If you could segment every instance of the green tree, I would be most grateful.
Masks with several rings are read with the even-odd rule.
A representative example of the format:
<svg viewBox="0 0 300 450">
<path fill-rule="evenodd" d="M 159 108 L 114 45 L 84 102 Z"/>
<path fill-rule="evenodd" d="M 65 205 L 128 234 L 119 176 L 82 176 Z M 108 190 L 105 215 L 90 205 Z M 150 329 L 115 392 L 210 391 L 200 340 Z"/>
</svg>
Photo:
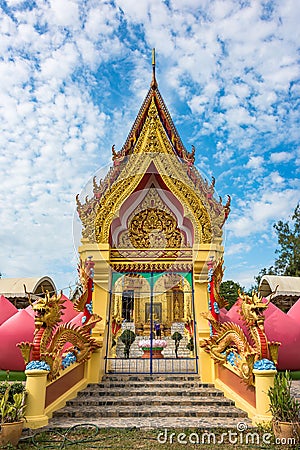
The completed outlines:
<svg viewBox="0 0 300 450">
<path fill-rule="evenodd" d="M 258 291 L 258 289 L 261 279 L 264 275 L 276 275 L 276 273 L 274 267 L 275 266 L 270 266 L 268 269 L 266 268 L 261 269 L 256 277 L 254 277 L 255 281 L 255 284 L 253 288 L 256 291 Z"/>
<path fill-rule="evenodd" d="M 223 297 L 227 300 L 228 304 L 227 309 L 230 309 L 237 300 L 238 298 L 238 290 L 242 291 L 246 290 L 238 283 L 231 280 L 227 280 L 229 281 L 225 281 L 220 284 L 219 293 L 221 297 Z"/>
<path fill-rule="evenodd" d="M 298 204 L 295 209 L 290 222 L 279 221 L 273 225 L 274 229 L 276 230 L 278 243 L 279 246 L 275 252 L 278 256 L 273 265 L 267 269 L 263 268 L 255 279 L 258 285 L 263 275 L 273 275 L 296 276 L 300 276 L 300 205 Z"/>
</svg>

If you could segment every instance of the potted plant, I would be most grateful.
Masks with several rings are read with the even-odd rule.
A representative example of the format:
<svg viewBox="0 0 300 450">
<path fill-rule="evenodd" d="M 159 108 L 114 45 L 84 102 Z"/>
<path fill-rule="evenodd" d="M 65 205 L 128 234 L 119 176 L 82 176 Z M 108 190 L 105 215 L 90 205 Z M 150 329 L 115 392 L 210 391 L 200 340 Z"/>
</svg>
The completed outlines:
<svg viewBox="0 0 300 450">
<path fill-rule="evenodd" d="M 284 372 L 279 372 L 275 375 L 274 386 L 269 388 L 268 395 L 270 402 L 270 411 L 272 414 L 273 418 L 272 422 L 274 434 L 276 438 L 294 438 L 299 439 L 300 431 L 299 417 L 300 413 L 300 404 L 291 393 L 291 387 L 292 381 L 290 372 L 286 371 Z"/>
<path fill-rule="evenodd" d="M 180 342 L 183 338 L 182 334 L 178 332 L 174 332 L 172 336 L 171 337 L 175 342 L 175 353 L 177 359 L 178 357 L 178 351 Z"/>
<path fill-rule="evenodd" d="M 1 383 L 0 384 L 0 421 L 1 425 L 0 444 L 5 446 L 9 443 L 16 446 L 21 436 L 24 421 L 25 401 L 26 392 L 23 383 L 17 381 L 12 383 L 6 381 Z"/>
<path fill-rule="evenodd" d="M 161 353 L 167 345 L 167 343 L 165 340 L 157 339 L 148 339 L 144 340 L 144 339 L 139 341 L 138 345 L 140 349 L 142 349 L 144 353 L 141 357 L 141 358 L 145 359 L 146 358 L 150 358 L 151 354 L 151 348 L 152 350 L 152 358 L 155 359 L 161 359 L 165 357 Z"/>
<path fill-rule="evenodd" d="M 120 339 L 124 344 L 124 357 L 128 359 L 129 358 L 130 348 L 132 344 L 135 340 L 135 333 L 132 331 L 128 329 L 124 330 L 120 337 Z"/>
</svg>

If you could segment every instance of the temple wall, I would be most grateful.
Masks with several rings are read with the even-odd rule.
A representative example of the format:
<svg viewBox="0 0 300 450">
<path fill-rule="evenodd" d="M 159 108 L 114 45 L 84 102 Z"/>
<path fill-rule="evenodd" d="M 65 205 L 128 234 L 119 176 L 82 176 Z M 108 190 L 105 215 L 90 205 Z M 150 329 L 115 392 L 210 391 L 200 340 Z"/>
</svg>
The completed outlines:
<svg viewBox="0 0 300 450">
<path fill-rule="evenodd" d="M 106 352 L 106 338 L 108 331 L 107 325 L 108 320 L 110 296 L 109 292 L 110 288 L 110 267 L 109 263 L 110 253 L 110 249 L 109 244 L 96 244 L 90 243 L 87 239 L 83 239 L 81 248 L 79 246 L 79 253 L 82 260 L 85 260 L 88 256 L 92 256 L 95 264 L 93 307 L 95 313 L 101 316 L 103 320 L 97 324 L 93 331 L 93 336 L 103 345 L 97 358 L 98 372 L 98 378 L 100 379 L 104 373 L 104 360 Z M 208 293 L 207 289 L 208 283 L 207 277 L 208 273 L 207 262 L 211 256 L 217 262 L 223 255 L 224 250 L 220 238 L 215 244 L 204 244 L 194 245 L 193 252 L 194 261 L 193 266 L 194 300 L 194 309 L 196 325 L 196 337 L 197 353 L 200 358 L 199 370 L 201 376 L 201 370 L 204 364 L 201 361 L 203 352 L 199 347 L 199 340 L 208 337 L 210 332 L 208 321 L 201 316 L 201 313 L 208 311 Z"/>
</svg>

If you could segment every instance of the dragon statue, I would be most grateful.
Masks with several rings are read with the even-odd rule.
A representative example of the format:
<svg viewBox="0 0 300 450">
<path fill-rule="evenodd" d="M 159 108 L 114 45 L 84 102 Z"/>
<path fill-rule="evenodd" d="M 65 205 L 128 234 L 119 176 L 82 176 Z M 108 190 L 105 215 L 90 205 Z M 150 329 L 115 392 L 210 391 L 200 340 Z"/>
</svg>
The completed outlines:
<svg viewBox="0 0 300 450">
<path fill-rule="evenodd" d="M 240 377 L 250 386 L 253 382 L 253 368 L 255 361 L 266 359 L 273 361 L 276 366 L 280 342 L 269 342 L 265 333 L 264 326 L 264 312 L 267 308 L 271 299 L 267 300 L 262 298 L 255 293 L 250 296 L 244 293 L 239 292 L 239 299 L 240 315 L 244 322 L 248 332 L 249 339 L 245 334 L 241 327 L 237 324 L 232 322 L 227 322 L 221 323 L 214 318 L 210 311 L 201 315 L 209 320 L 214 332 L 210 338 L 200 340 L 200 345 L 206 352 L 210 353 L 211 357 L 218 363 L 223 364 L 230 363 L 233 368 Z"/>
<path fill-rule="evenodd" d="M 91 290 L 90 276 L 91 268 L 87 262 L 85 271 L 82 262 L 78 270 L 83 291 L 80 297 L 74 303 L 74 308 L 84 312 L 82 325 L 78 326 L 70 323 L 60 324 L 62 315 L 65 308 L 64 304 L 65 300 L 62 296 L 62 292 L 58 295 L 50 295 L 49 291 L 44 291 L 44 298 L 40 298 L 33 302 L 29 293 L 27 293 L 29 301 L 35 314 L 35 329 L 33 342 L 22 342 L 17 345 L 20 349 L 26 364 L 32 361 L 44 361 L 50 368 L 48 379 L 51 381 L 58 377 L 60 372 L 65 354 L 66 344 L 72 344 L 67 349 L 68 353 L 72 353 L 78 363 L 88 360 L 95 349 L 100 346 L 95 339 L 92 338 L 91 331 L 95 324 L 101 320 L 99 316 L 91 313 L 91 308 L 88 308 L 87 302 L 92 293 Z"/>
</svg>

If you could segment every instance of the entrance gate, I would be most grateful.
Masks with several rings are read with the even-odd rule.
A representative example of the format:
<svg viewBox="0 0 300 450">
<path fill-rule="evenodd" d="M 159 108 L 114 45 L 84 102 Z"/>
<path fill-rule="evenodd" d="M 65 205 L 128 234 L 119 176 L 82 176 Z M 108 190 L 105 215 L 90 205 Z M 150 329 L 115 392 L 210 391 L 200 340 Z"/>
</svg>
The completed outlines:
<svg viewBox="0 0 300 450">
<path fill-rule="evenodd" d="M 191 272 L 134 272 L 126 273 L 112 272 L 111 283 L 108 333 L 106 347 L 106 373 L 141 373 L 145 374 L 176 373 L 197 373 L 197 356 L 195 342 L 194 295 Z"/>
</svg>

